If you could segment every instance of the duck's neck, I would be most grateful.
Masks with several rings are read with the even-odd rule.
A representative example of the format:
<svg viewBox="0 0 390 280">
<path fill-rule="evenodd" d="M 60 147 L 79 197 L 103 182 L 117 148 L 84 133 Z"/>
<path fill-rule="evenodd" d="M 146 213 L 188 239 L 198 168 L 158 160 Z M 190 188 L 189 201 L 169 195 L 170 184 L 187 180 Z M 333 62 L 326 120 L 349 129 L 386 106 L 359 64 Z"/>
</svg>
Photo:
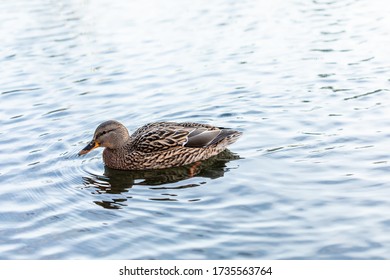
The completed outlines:
<svg viewBox="0 0 390 280">
<path fill-rule="evenodd" d="M 128 164 L 127 162 L 126 164 L 127 159 L 125 158 L 126 152 L 125 146 L 117 149 L 113 149 L 105 148 L 103 152 L 103 160 L 106 166 L 110 167 L 110 168 L 123 170 Z"/>
</svg>

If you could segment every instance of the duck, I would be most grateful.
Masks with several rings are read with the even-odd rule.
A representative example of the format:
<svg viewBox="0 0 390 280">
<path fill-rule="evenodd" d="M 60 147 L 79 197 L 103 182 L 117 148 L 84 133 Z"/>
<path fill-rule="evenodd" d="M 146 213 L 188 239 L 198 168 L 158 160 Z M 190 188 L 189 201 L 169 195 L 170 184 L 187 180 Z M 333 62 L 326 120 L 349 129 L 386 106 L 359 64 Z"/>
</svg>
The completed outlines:
<svg viewBox="0 0 390 280">
<path fill-rule="evenodd" d="M 99 147 L 104 148 L 102 157 L 105 165 L 110 168 L 118 170 L 138 170 L 161 169 L 187 165 L 196 162 L 202 161 L 220 153 L 225 150 L 227 146 L 235 142 L 243 133 L 232 129 L 213 126 L 212 125 L 192 122 L 155 122 L 147 124 L 139 128 L 130 135 L 126 127 L 118 121 L 114 120 L 109 120 L 100 124 L 96 129 L 92 139 L 78 154 L 79 156 L 84 155 Z"/>
</svg>

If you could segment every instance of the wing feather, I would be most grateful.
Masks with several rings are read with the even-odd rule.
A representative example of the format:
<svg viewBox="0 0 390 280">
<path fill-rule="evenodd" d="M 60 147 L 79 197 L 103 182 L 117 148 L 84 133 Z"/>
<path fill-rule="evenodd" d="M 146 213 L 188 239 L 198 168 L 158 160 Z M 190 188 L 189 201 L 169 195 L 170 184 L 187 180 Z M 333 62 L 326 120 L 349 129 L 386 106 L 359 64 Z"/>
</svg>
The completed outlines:
<svg viewBox="0 0 390 280">
<path fill-rule="evenodd" d="M 182 129 L 183 130 L 171 129 L 167 127 L 163 129 L 153 129 L 142 134 L 138 134 L 133 141 L 133 149 L 142 152 L 146 153 L 155 152 L 166 150 L 175 147 L 179 146 L 183 146 L 187 140 L 187 136 L 190 131 Z"/>
<path fill-rule="evenodd" d="M 219 142 L 236 134 L 238 132 L 228 129 L 220 128 L 205 124 L 189 123 L 159 122 L 161 123 L 153 123 L 145 125 L 134 132 L 131 137 L 133 138 L 132 145 L 132 149 L 146 153 L 157 152 L 177 147 L 202 148 L 219 143 Z"/>
</svg>

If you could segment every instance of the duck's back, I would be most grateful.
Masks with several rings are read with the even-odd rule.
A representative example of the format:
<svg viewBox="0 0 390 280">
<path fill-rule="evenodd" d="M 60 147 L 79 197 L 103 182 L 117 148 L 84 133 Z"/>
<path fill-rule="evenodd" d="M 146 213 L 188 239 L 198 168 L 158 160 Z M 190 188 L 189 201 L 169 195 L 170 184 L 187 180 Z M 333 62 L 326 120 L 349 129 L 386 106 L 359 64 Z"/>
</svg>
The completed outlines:
<svg viewBox="0 0 390 280">
<path fill-rule="evenodd" d="M 205 128 L 209 130 L 216 130 L 221 128 L 219 128 L 211 125 L 198 123 L 190 122 L 184 122 L 180 123 L 174 122 L 152 122 L 154 123 L 149 123 L 137 129 L 131 136 L 135 138 L 136 137 L 146 132 L 158 129 L 158 130 L 163 129 L 169 127 L 178 129 L 183 128 L 197 128 L 201 127 Z"/>
</svg>

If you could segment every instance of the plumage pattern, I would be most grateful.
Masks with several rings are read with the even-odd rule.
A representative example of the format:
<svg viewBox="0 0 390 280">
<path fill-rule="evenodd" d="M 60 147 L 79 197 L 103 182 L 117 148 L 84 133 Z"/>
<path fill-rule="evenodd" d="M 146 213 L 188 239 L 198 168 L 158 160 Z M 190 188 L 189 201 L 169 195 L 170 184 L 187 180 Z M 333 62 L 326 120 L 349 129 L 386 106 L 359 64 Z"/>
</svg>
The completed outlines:
<svg viewBox="0 0 390 280">
<path fill-rule="evenodd" d="M 138 129 L 130 136 L 126 128 L 120 123 L 116 121 L 107 121 L 98 126 L 95 132 L 93 140 L 82 150 L 80 151 L 79 155 L 85 154 L 97 147 L 105 147 L 103 154 L 104 163 L 111 168 L 123 170 L 134 170 L 157 169 L 179 166 L 206 159 L 221 152 L 230 144 L 236 141 L 241 134 L 241 132 L 229 129 L 221 128 L 205 124 L 193 123 L 158 122 L 145 125 Z"/>
</svg>

